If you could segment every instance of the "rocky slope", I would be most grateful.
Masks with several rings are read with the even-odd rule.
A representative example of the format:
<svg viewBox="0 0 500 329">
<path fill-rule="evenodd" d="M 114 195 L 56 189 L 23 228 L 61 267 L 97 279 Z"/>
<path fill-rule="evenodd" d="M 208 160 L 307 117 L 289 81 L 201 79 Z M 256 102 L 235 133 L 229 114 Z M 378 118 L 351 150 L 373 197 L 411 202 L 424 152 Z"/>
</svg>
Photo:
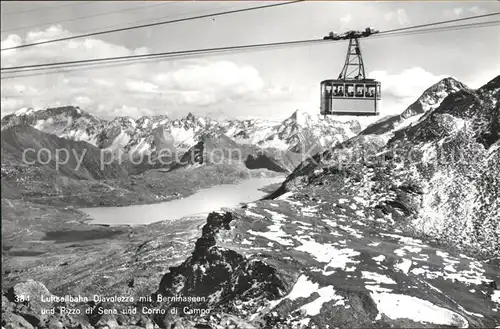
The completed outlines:
<svg viewBox="0 0 500 329">
<path fill-rule="evenodd" d="M 492 327 L 498 324 L 498 293 L 495 283 L 499 273 L 498 264 L 478 260 L 457 251 L 450 251 L 430 241 L 405 234 L 390 216 L 369 218 L 369 208 L 358 198 L 326 190 L 322 187 L 312 186 L 298 192 L 292 192 L 272 201 L 261 201 L 247 205 L 246 209 L 223 213 L 212 213 L 192 254 L 182 265 L 173 268 L 163 277 L 157 294 L 164 296 L 204 296 L 206 301 L 199 303 L 173 302 L 157 303 L 155 307 L 168 309 L 177 308 L 179 315 L 156 315 L 153 320 L 163 329 L 175 324 L 181 327 L 192 327 L 199 322 L 214 328 L 295 328 L 326 328 L 333 326 L 340 328 L 367 327 L 371 328 L 400 327 L 434 328 L 439 327 Z M 189 309 L 209 309 L 212 316 L 194 316 L 184 310 Z"/>
<path fill-rule="evenodd" d="M 171 169 L 176 170 L 180 168 L 191 168 L 203 165 L 231 165 L 237 163 L 244 163 L 247 168 L 252 169 L 259 169 L 264 168 L 276 172 L 288 172 L 287 165 L 291 165 L 289 161 L 285 158 L 274 158 L 274 153 L 269 150 L 262 149 L 250 144 L 239 144 L 234 141 L 225 135 L 215 135 L 205 134 L 199 138 L 199 142 L 185 152 L 181 158 Z"/>
<path fill-rule="evenodd" d="M 116 161 L 107 161 L 112 159 L 102 159 L 107 165 L 101 165 L 101 150 L 85 142 L 75 141 L 57 137 L 57 136 L 40 131 L 28 125 L 17 125 L 1 132 L 2 168 L 2 177 L 6 168 L 24 168 L 26 173 L 31 164 L 41 170 L 66 176 L 75 179 L 110 179 L 123 178 L 127 176 L 129 164 Z"/>
<path fill-rule="evenodd" d="M 16 324 L 22 321 L 36 323 L 37 327 L 50 328 L 50 323 L 57 323 L 65 327 L 102 328 L 106 327 L 125 328 L 233 328 L 349 328 L 357 327 L 374 328 L 400 327 L 440 328 L 480 328 L 500 326 L 497 315 L 500 304 L 500 291 L 497 286 L 500 273 L 498 261 L 484 261 L 471 254 L 448 248 L 426 238 L 417 238 L 405 232 L 403 223 L 395 221 L 390 215 L 370 218 L 370 211 L 363 199 L 315 185 L 311 185 L 299 191 L 289 192 L 274 200 L 264 200 L 248 204 L 244 208 L 210 214 L 195 244 L 192 238 L 198 232 L 183 226 L 183 232 L 189 232 L 191 239 L 178 256 L 166 243 L 176 243 L 183 239 L 172 239 L 174 225 L 165 230 L 161 225 L 148 229 L 150 235 L 154 229 L 156 237 L 144 244 L 139 243 L 140 236 L 134 235 L 128 248 L 115 243 L 112 250 L 101 252 L 99 256 L 85 257 L 85 265 L 72 258 L 64 271 L 45 270 L 32 272 L 32 278 L 47 282 L 50 287 L 48 291 L 39 283 L 31 281 L 16 285 L 5 296 L 4 323 Z M 99 303 L 101 307 L 117 314 L 81 316 L 40 315 L 39 290 L 61 296 L 66 293 L 92 297 L 95 293 L 106 296 L 122 295 L 135 297 L 135 301 Z M 169 266 L 150 302 L 138 302 L 138 298 L 149 291 L 159 273 L 165 266 Z M 59 309 L 63 306 L 84 310 L 88 302 L 48 303 L 42 307 Z M 14 303 L 17 290 L 17 296 L 30 295 L 31 303 Z M 138 314 L 122 315 L 122 309 L 138 309 Z M 148 310 L 164 310 L 165 314 L 146 314 Z M 195 249 L 185 261 L 181 260 L 189 248 Z M 62 241 L 62 249 L 76 242 Z M 57 258 L 61 264 L 68 258 L 60 254 Z M 195 301 L 179 301 L 180 297 L 195 298 Z M 115 271 L 118 264 L 122 264 L 120 274 Z M 48 280 L 57 273 L 59 280 Z M 165 300 L 174 295 L 178 300 Z M 80 273 L 76 277 L 65 273 Z M 90 248 L 80 246 L 81 252 Z M 118 236 L 127 232 L 114 232 Z"/>
</svg>

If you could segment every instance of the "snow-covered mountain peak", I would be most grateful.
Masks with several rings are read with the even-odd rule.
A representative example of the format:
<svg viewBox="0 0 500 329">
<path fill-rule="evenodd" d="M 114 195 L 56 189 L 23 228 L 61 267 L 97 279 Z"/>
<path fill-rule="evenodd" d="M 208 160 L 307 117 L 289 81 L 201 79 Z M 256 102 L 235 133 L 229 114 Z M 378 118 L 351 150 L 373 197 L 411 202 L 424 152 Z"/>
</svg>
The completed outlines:
<svg viewBox="0 0 500 329">
<path fill-rule="evenodd" d="M 47 108 L 45 109 L 39 108 L 25 107 L 18 110 L 6 116 L 7 117 L 38 117 L 36 118 L 57 116 L 63 117 L 63 116 L 75 118 L 82 116 L 90 117 L 94 117 L 89 113 L 82 111 L 79 107 L 75 106 L 66 106 L 62 107 Z"/>
<path fill-rule="evenodd" d="M 288 122 L 295 123 L 302 127 L 310 125 L 311 123 L 318 122 L 318 117 L 316 117 L 316 118 L 308 113 L 297 109 L 293 113 L 289 118 L 288 118 L 283 122 Z"/>
<path fill-rule="evenodd" d="M 419 98 L 405 109 L 401 114 L 384 117 L 368 126 L 361 134 L 364 135 L 369 135 L 373 134 L 378 135 L 384 135 L 386 140 L 388 140 L 393 136 L 393 132 L 400 130 L 418 123 L 419 121 L 423 120 L 426 114 L 439 107 L 444 100 L 450 95 L 463 90 L 469 90 L 469 88 L 464 84 L 451 77 L 448 77 L 443 79 L 426 89 Z"/>
<path fill-rule="evenodd" d="M 16 116 L 28 115 L 33 114 L 33 113 L 39 111 L 40 111 L 44 110 L 39 108 L 37 109 L 29 107 L 24 107 L 26 108 L 22 108 L 17 111 L 13 113 L 12 114 Z"/>
<path fill-rule="evenodd" d="M 71 106 L 62 107 L 43 109 L 23 108 L 2 118 L 1 125 L 2 130 L 10 128 L 10 127 L 23 124 L 32 126 L 37 129 L 45 132 L 57 135 L 60 137 L 79 136 L 84 139 L 89 138 L 88 126 L 97 127 L 102 125 L 102 120 L 82 110 L 79 107 Z M 69 129 L 73 132 L 68 133 Z"/>
<path fill-rule="evenodd" d="M 446 77 L 448 78 L 444 78 L 434 85 L 430 87 L 432 88 L 450 90 L 457 91 L 459 90 L 468 88 L 465 84 L 459 81 L 452 77 Z"/>
<path fill-rule="evenodd" d="M 446 97 L 450 94 L 465 89 L 469 88 L 464 84 L 451 77 L 449 77 L 441 80 L 424 91 L 422 95 L 401 114 L 402 119 L 406 119 L 415 115 L 422 114 L 432 109 L 437 108 Z"/>
</svg>

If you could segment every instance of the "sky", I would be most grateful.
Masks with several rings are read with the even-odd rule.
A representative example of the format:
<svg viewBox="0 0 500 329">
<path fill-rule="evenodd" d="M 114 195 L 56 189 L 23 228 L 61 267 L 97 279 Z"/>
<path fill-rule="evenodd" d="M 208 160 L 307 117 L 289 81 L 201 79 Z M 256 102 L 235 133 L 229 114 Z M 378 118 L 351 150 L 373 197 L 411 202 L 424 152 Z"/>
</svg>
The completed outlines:
<svg viewBox="0 0 500 329">
<path fill-rule="evenodd" d="M 10 78 L 2 73 L 1 88 L 1 108 L 2 116 L 24 107 L 40 108 L 73 105 L 105 119 L 118 116 L 167 115 L 175 119 L 191 113 L 202 116 L 207 115 L 217 118 L 262 118 L 276 120 L 284 119 L 297 109 L 311 113 L 319 113 L 319 81 L 337 77 L 343 66 L 348 43 L 344 42 L 232 52 L 113 66 Z M 307 1 L 272 8 L 188 21 L 1 52 L 1 68 L 5 67 L 128 55 L 241 45 L 313 39 L 320 39 L 331 31 L 341 32 L 371 26 L 379 31 L 500 11 L 500 2 L 476 2 L 365 2 Z M 478 88 L 500 73 L 500 28 L 490 27 L 393 37 L 360 39 L 367 76 L 381 81 L 383 97 L 381 116 L 400 113 L 426 89 L 443 78 L 451 76 L 473 88 Z M 1 48 L 102 30 L 257 6 L 272 3 L 268 1 L 221 1 L 109 2 L 85 1 L 79 2 L 49 1 L 43 2 L 16 1 L 1 3 Z"/>
</svg>

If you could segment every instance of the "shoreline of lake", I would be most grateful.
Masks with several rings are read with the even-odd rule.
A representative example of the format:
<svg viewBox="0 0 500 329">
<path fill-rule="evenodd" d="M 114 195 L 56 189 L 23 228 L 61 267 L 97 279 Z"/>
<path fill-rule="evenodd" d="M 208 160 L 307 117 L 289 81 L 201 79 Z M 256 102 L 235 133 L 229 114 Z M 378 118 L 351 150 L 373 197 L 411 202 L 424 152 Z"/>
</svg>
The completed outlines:
<svg viewBox="0 0 500 329">
<path fill-rule="evenodd" d="M 117 226 L 129 226 L 146 225 L 167 220 L 177 220 L 186 217 L 202 217 L 213 211 L 218 211 L 223 208 L 229 208 L 241 206 L 242 204 L 255 201 L 269 194 L 261 189 L 264 187 L 277 184 L 285 180 L 286 176 L 280 176 L 276 177 L 257 177 L 244 180 L 235 184 L 222 184 L 199 190 L 193 194 L 186 197 L 157 203 L 131 205 L 127 206 L 109 207 L 96 207 L 80 208 L 77 210 L 86 214 L 90 219 L 88 225 Z"/>
</svg>

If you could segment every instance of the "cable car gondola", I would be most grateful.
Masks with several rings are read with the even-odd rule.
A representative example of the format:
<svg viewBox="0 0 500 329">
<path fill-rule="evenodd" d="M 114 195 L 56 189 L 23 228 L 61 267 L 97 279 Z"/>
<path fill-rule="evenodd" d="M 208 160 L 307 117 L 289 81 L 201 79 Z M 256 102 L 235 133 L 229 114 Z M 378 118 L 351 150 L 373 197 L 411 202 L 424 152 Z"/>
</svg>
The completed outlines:
<svg viewBox="0 0 500 329">
<path fill-rule="evenodd" d="M 381 83 L 373 79 L 366 79 L 360 46 L 358 38 L 368 36 L 377 32 L 368 27 L 364 32 L 351 31 L 341 35 L 332 32 L 323 39 L 337 40 L 349 39 L 349 45 L 344 66 L 338 78 L 325 80 L 321 82 L 321 107 L 320 113 L 323 115 L 344 115 L 367 116 L 374 116 L 379 115 L 379 102 L 381 99 Z"/>
</svg>

